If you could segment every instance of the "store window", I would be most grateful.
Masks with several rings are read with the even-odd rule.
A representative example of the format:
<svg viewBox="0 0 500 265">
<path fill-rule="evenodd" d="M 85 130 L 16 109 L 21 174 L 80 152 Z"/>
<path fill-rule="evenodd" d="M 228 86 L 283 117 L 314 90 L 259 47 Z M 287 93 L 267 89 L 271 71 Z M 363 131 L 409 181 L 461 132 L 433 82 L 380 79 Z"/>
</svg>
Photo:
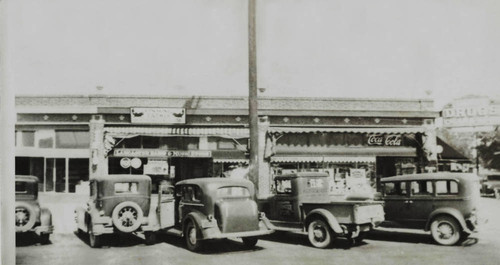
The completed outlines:
<svg viewBox="0 0 500 265">
<path fill-rule="evenodd" d="M 22 136 L 22 146 L 27 147 L 34 147 L 35 139 L 35 132 L 33 131 L 23 131 L 21 132 Z"/>
<path fill-rule="evenodd" d="M 89 148 L 90 146 L 90 135 L 88 131 L 57 131 L 55 132 L 56 144 L 56 148 L 72 148 L 76 149 Z"/>
<path fill-rule="evenodd" d="M 159 148 L 160 146 L 160 138 L 158 137 L 154 137 L 144 136 L 142 140 L 142 144 L 143 148 Z"/>
<path fill-rule="evenodd" d="M 89 181 L 89 159 L 72 159 L 70 158 L 68 162 L 69 166 L 68 179 L 68 185 L 69 191 L 70 193 L 74 193 L 79 185 L 83 186 L 85 182 Z"/>
<path fill-rule="evenodd" d="M 54 148 L 54 144 L 55 132 L 54 130 L 39 130 L 36 132 L 36 136 L 38 143 L 38 147 L 41 148 Z"/>
</svg>

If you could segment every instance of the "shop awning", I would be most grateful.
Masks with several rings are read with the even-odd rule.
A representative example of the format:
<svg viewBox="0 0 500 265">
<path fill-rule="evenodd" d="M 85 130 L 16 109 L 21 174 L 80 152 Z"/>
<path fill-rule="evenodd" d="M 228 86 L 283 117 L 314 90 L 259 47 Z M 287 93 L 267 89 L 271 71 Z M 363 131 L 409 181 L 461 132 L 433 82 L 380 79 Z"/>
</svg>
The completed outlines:
<svg viewBox="0 0 500 265">
<path fill-rule="evenodd" d="M 233 163 L 237 164 L 238 163 L 245 164 L 249 164 L 249 160 L 247 159 L 240 159 L 222 158 L 214 158 L 213 161 L 215 163 Z"/>
<path fill-rule="evenodd" d="M 376 161 L 375 156 L 358 156 L 354 157 L 344 156 L 290 156 L 275 156 L 271 158 L 271 162 L 287 162 L 292 163 L 311 162 L 322 163 L 320 162 L 331 163 L 372 163 Z"/>
<path fill-rule="evenodd" d="M 269 128 L 268 132 L 273 133 L 329 133 L 356 133 L 379 134 L 403 134 L 422 133 L 426 130 L 422 127 L 406 127 L 384 128 L 334 128 L 312 127 L 273 127 Z"/>
<path fill-rule="evenodd" d="M 176 136 L 216 136 L 230 138 L 249 138 L 249 128 L 240 128 L 206 127 L 146 127 L 134 126 L 132 127 L 109 127 L 103 128 L 106 134 L 116 138 L 128 138 L 141 135 L 144 136 Z"/>
</svg>

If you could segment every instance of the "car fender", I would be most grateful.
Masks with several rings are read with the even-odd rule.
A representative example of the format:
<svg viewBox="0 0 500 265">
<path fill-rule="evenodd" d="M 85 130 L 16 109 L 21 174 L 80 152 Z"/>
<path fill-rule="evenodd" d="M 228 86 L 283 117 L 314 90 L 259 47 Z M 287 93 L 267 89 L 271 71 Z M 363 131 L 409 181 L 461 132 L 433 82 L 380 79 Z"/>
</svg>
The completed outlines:
<svg viewBox="0 0 500 265">
<path fill-rule="evenodd" d="M 52 216 L 51 211 L 47 208 L 41 208 L 40 218 L 40 222 L 42 226 L 51 226 L 52 224 Z"/>
<path fill-rule="evenodd" d="M 203 214 L 199 212 L 194 211 L 189 213 L 184 217 L 182 224 L 183 224 L 183 231 L 184 233 L 184 229 L 187 222 L 189 220 L 193 221 L 198 228 L 201 228 L 202 226 L 202 220 L 206 219 L 206 216 Z"/>
<path fill-rule="evenodd" d="M 333 231 L 338 234 L 342 234 L 343 230 L 335 217 L 331 212 L 324 209 L 315 209 L 308 213 L 304 223 L 306 230 L 307 228 L 307 224 L 308 224 L 310 220 L 316 216 L 320 216 L 325 219 Z"/>
<path fill-rule="evenodd" d="M 451 216 L 457 220 L 462 228 L 462 229 L 466 230 L 468 229 L 465 220 L 463 216 L 458 210 L 454 208 L 447 207 L 445 208 L 440 208 L 435 210 L 430 214 L 425 227 L 425 231 L 429 231 L 432 221 L 436 216 L 441 215 L 447 215 Z"/>
</svg>

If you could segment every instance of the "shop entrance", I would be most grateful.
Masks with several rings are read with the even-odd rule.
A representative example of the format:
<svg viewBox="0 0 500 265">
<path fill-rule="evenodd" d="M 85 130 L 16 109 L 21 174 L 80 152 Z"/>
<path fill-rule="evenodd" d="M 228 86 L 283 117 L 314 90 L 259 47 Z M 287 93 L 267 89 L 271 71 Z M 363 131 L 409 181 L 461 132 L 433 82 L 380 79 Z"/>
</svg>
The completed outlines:
<svg viewBox="0 0 500 265">
<path fill-rule="evenodd" d="M 169 167 L 170 165 L 170 174 L 174 179 L 174 183 L 183 180 L 195 178 L 201 178 L 212 177 L 213 165 L 212 158 L 186 158 L 174 157 L 170 159 Z"/>
</svg>

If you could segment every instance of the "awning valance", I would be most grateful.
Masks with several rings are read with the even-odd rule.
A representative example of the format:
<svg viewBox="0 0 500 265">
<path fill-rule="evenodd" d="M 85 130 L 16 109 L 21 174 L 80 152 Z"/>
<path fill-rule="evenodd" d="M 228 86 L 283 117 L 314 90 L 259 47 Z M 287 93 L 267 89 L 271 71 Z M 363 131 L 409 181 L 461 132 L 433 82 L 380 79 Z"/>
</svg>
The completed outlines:
<svg viewBox="0 0 500 265">
<path fill-rule="evenodd" d="M 376 161 L 376 157 L 372 156 L 351 156 L 353 157 L 345 156 L 289 156 L 275 156 L 271 158 L 271 162 L 286 162 L 293 163 L 310 162 L 323 163 L 321 162 L 330 163 L 373 163 Z"/>
<path fill-rule="evenodd" d="M 403 134 L 422 133 L 426 130 L 422 127 L 405 127 L 383 128 L 334 128 L 312 127 L 273 127 L 269 128 L 268 132 L 273 133 L 329 133 L 356 133 L 379 134 Z"/>
<path fill-rule="evenodd" d="M 223 158 L 214 158 L 213 161 L 215 163 L 234 163 L 249 164 L 249 160 L 247 159 L 241 159 Z"/>
<path fill-rule="evenodd" d="M 116 138 L 128 138 L 141 135 L 144 136 L 216 136 L 230 138 L 249 138 L 249 128 L 234 128 L 212 127 L 147 127 L 143 126 L 143 127 L 134 126 L 132 127 L 109 127 L 103 128 L 106 134 Z"/>
</svg>

